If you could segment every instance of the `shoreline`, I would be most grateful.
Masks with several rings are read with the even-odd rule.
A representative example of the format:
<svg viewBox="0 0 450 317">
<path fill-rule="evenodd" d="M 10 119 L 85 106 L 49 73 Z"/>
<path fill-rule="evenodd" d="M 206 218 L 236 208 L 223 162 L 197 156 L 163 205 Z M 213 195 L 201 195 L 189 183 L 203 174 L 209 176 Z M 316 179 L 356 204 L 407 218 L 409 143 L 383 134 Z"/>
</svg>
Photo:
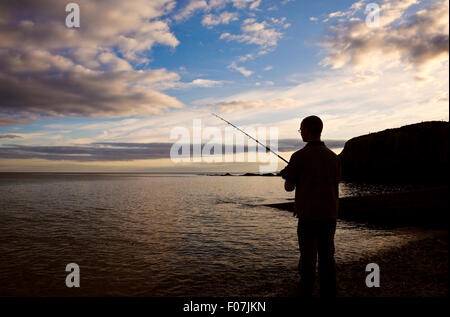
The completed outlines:
<svg viewBox="0 0 450 317">
<path fill-rule="evenodd" d="M 436 231 L 436 236 L 410 241 L 403 245 L 396 246 L 369 254 L 363 255 L 360 259 L 343 263 L 337 263 L 338 297 L 444 297 L 449 296 L 449 266 L 448 203 L 448 186 L 397 192 L 354 197 L 345 197 L 340 199 L 339 218 L 352 221 L 397 228 L 406 226 L 423 227 Z M 368 263 L 377 263 L 380 268 L 380 288 L 368 288 L 365 284 L 365 278 L 369 273 L 364 271 Z M 290 297 L 297 296 L 297 286 L 299 274 L 287 282 L 287 289 L 277 296 Z M 293 211 L 294 202 L 283 202 L 285 203 L 267 204 L 266 206 L 287 211 Z M 317 276 L 314 296 L 318 296 L 318 276 Z"/>
<path fill-rule="evenodd" d="M 336 298 L 392 298 L 421 297 L 428 298 L 449 296 L 449 273 L 448 232 L 434 237 L 411 241 L 402 246 L 394 247 L 371 254 L 366 254 L 359 259 L 349 262 L 336 263 L 338 293 Z M 238 296 L 263 297 L 274 297 L 289 298 L 298 297 L 298 286 L 299 276 L 296 266 L 289 266 L 288 271 L 280 272 L 277 276 L 273 271 L 262 289 L 248 289 Z M 379 265 L 380 271 L 380 287 L 368 288 L 365 284 L 365 280 L 369 272 L 365 272 L 365 266 L 370 263 L 375 263 Z M 316 271 L 316 280 L 313 294 L 313 298 L 319 298 L 319 290 L 320 286 L 318 274 Z"/>
<path fill-rule="evenodd" d="M 448 232 L 438 230 L 435 236 L 410 241 L 403 245 L 392 247 L 375 252 L 362 255 L 359 259 L 346 262 L 340 262 L 336 263 L 337 276 L 338 298 L 372 298 L 439 297 L 449 296 L 449 254 L 448 250 L 449 244 Z M 298 297 L 298 287 L 299 276 L 296 265 L 292 264 L 283 272 L 269 272 L 265 277 L 266 281 L 263 288 L 255 289 L 248 289 L 238 296 L 263 297 Z M 369 273 L 364 270 L 368 263 L 375 263 L 379 265 L 380 271 L 380 287 L 367 288 L 364 281 Z M 317 271 L 313 297 L 318 299 L 320 285 Z M 339 253 L 338 247 L 335 253 Z"/>
<path fill-rule="evenodd" d="M 443 297 L 449 295 L 449 273 L 448 232 L 432 238 L 408 242 L 406 245 L 385 250 L 359 260 L 347 263 L 338 267 L 339 296 L 346 297 Z M 368 263 L 377 263 L 380 268 L 380 288 L 368 288 L 365 284 L 365 279 L 368 274 L 364 269 Z"/>
<path fill-rule="evenodd" d="M 339 199 L 339 204 L 338 219 L 390 226 L 423 226 L 435 228 L 448 228 L 448 209 L 449 205 L 448 190 L 448 186 L 441 186 L 439 187 L 433 187 L 393 192 L 360 196 L 343 197 Z M 294 201 L 287 202 L 264 204 L 264 206 L 287 211 L 292 212 L 294 208 Z"/>
<path fill-rule="evenodd" d="M 337 265 L 338 297 L 444 297 L 449 295 L 449 273 L 448 232 L 432 238 L 427 238 L 422 240 L 410 241 L 406 245 L 383 250 L 358 260 Z M 380 268 L 380 288 L 368 288 L 365 284 L 365 278 L 369 273 L 365 271 L 365 266 L 369 263 L 377 263 Z M 289 295 L 295 295 L 295 291 Z"/>
</svg>

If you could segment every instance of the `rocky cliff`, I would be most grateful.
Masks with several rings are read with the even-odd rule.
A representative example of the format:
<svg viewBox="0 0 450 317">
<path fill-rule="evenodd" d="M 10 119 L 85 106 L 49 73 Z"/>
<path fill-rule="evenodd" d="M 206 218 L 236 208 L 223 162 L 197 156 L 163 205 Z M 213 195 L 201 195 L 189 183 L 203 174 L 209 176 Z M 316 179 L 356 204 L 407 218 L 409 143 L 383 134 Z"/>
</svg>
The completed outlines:
<svg viewBox="0 0 450 317">
<path fill-rule="evenodd" d="M 346 142 L 343 150 L 340 155 L 342 165 L 343 181 L 351 181 L 385 183 L 412 183 L 435 184 L 448 184 L 449 142 L 449 122 L 433 121 L 409 125 L 394 129 L 390 129 L 353 138 Z"/>
</svg>

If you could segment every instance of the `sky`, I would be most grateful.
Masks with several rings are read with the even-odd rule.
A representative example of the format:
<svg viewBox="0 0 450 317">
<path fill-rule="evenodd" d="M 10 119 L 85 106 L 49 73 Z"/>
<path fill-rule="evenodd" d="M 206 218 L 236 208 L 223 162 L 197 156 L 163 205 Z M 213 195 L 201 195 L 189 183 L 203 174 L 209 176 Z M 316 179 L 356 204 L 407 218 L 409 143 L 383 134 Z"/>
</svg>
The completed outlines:
<svg viewBox="0 0 450 317">
<path fill-rule="evenodd" d="M 192 163 L 176 164 L 170 160 L 171 130 L 181 126 L 192 132 L 193 119 L 199 119 L 204 127 L 225 128 L 225 124 L 210 114 L 217 113 L 242 128 L 278 128 L 279 149 L 288 158 L 298 145 L 300 119 L 309 115 L 319 115 L 324 122 L 323 139 L 338 152 L 346 140 L 360 135 L 423 121 L 449 119 L 449 0 L 316 1 L 294 0 L 198 0 L 74 1 L 80 7 L 80 28 L 66 27 L 66 2 L 59 0 L 0 1 L 0 171 L 177 171 L 248 171 L 255 164 L 235 163 L 220 164 Z M 374 3 L 380 10 L 366 10 Z M 378 12 L 378 18 L 370 17 Z"/>
</svg>

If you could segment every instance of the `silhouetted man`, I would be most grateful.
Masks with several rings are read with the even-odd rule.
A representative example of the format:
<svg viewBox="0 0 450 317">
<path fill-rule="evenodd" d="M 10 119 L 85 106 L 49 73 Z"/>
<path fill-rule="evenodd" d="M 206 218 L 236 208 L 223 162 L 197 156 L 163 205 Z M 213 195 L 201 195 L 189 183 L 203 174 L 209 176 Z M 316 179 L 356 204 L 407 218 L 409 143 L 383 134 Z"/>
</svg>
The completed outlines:
<svg viewBox="0 0 450 317">
<path fill-rule="evenodd" d="M 281 173 L 285 183 L 285 191 L 295 191 L 295 199 L 294 216 L 299 218 L 297 231 L 300 251 L 299 271 L 300 275 L 300 283 L 299 287 L 301 296 L 311 296 L 314 288 L 315 273 L 317 254 L 319 259 L 320 297 L 336 297 L 336 274 L 334 258 L 334 239 L 338 207 L 338 185 L 341 174 L 339 159 L 337 155 L 325 146 L 321 139 L 323 124 L 320 118 L 316 116 L 308 116 L 301 122 L 300 131 L 303 141 L 307 142 L 304 148 L 300 149 L 292 155 L 288 165 Z"/>
</svg>

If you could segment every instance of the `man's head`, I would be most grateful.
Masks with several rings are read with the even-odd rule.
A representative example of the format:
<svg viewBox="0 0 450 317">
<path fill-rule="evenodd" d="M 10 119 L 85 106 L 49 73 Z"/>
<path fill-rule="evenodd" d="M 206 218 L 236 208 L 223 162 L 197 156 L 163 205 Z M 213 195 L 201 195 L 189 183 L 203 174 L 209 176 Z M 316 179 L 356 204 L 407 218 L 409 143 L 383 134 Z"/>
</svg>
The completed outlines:
<svg viewBox="0 0 450 317">
<path fill-rule="evenodd" d="M 309 116 L 305 118 L 304 118 L 301 123 L 300 130 L 301 135 L 304 142 L 316 141 L 320 141 L 321 131 L 322 133 L 323 125 L 322 121 L 319 117 L 315 116 Z"/>
</svg>

